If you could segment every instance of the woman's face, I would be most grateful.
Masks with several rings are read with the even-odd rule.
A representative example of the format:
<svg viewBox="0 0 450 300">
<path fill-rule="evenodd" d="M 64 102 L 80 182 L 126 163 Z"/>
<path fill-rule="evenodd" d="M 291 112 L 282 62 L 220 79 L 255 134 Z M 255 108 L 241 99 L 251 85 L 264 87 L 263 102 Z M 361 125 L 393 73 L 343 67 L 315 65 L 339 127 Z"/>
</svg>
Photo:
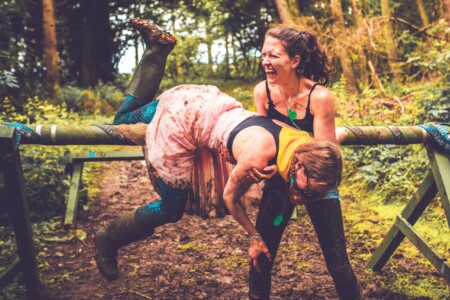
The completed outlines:
<svg viewBox="0 0 450 300">
<path fill-rule="evenodd" d="M 261 59 L 262 61 L 262 65 L 265 71 L 267 79 L 269 83 L 281 83 L 285 80 L 288 80 L 293 71 L 295 74 L 295 68 L 299 62 L 299 56 L 294 57 L 296 58 L 291 59 L 286 51 L 282 41 L 270 36 L 266 36 L 263 46 Z"/>
<path fill-rule="evenodd" d="M 295 197 L 299 203 L 306 201 L 306 199 L 314 196 L 320 194 L 327 192 L 330 188 L 326 184 L 308 176 L 308 172 L 305 172 L 305 168 L 300 164 L 295 173 L 296 177 L 295 176 L 296 193 Z"/>
</svg>

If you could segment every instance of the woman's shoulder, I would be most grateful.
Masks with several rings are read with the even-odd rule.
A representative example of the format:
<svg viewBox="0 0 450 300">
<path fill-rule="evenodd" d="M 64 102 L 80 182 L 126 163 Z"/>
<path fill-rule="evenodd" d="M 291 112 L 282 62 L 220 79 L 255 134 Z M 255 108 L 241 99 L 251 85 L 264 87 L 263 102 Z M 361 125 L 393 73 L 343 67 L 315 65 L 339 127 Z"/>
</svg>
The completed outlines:
<svg viewBox="0 0 450 300">
<path fill-rule="evenodd" d="M 254 93 L 263 94 L 265 95 L 266 93 L 266 81 L 264 81 L 266 80 L 262 81 L 256 84 L 254 88 Z"/>
<path fill-rule="evenodd" d="M 311 90 L 310 97 L 312 101 L 316 101 L 323 102 L 332 101 L 332 95 L 328 88 L 323 85 L 316 83 L 311 86 Z"/>
<path fill-rule="evenodd" d="M 253 92 L 255 101 L 263 101 L 267 99 L 266 86 L 266 81 L 262 81 L 255 85 Z"/>
</svg>

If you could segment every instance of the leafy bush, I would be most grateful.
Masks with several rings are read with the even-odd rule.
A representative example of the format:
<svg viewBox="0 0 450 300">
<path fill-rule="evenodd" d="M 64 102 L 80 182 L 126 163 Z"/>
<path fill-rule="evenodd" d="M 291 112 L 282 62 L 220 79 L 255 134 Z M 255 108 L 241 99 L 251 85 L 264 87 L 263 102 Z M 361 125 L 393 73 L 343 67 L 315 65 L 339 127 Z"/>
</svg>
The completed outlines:
<svg viewBox="0 0 450 300">
<path fill-rule="evenodd" d="M 59 146 L 55 147 L 40 145 L 25 145 L 20 148 L 25 185 L 25 195 L 30 204 L 30 210 L 34 218 L 46 218 L 55 214 L 61 215 L 64 208 L 64 203 L 69 185 L 68 176 L 64 171 L 65 166 L 68 161 L 68 156 L 71 151 L 82 149 L 82 146 Z M 56 124 L 63 125 L 67 124 L 80 125 L 86 125 L 95 122 L 95 119 L 91 116 L 85 119 L 80 118 L 78 114 L 68 111 L 64 104 L 60 106 L 52 105 L 35 97 L 36 98 L 29 98 L 23 107 L 15 107 L 7 97 L 0 104 L 0 123 L 17 122 L 28 124 L 36 123 L 45 124 Z M 96 120 L 100 123 L 111 123 L 111 118 L 97 117 Z"/>
<path fill-rule="evenodd" d="M 64 202 L 64 195 L 68 188 L 67 181 L 67 176 L 64 172 L 64 167 L 67 160 L 64 159 L 68 152 L 68 147 L 53 147 L 34 145 L 20 148 L 25 185 L 25 194 L 31 206 L 31 211 L 36 212 L 43 216 L 56 213 L 55 211 L 61 212 L 62 206 Z M 65 107 L 54 106 L 44 101 L 34 98 L 29 98 L 23 107 L 20 108 L 20 112 L 6 99 L 4 99 L 3 108 L 0 113 L 0 123 L 17 122 L 28 124 L 31 123 L 60 123 L 64 120 L 69 123 L 78 117 L 74 114 L 69 114 Z"/>
<path fill-rule="evenodd" d="M 64 105 L 70 110 L 87 115 L 98 114 L 98 113 L 102 114 L 111 115 L 118 108 L 125 97 L 124 93 L 117 87 L 110 83 L 100 83 L 92 90 L 90 89 L 83 89 L 69 85 L 62 87 L 57 91 L 56 95 L 57 103 Z"/>
<path fill-rule="evenodd" d="M 406 63 L 416 68 L 415 78 L 426 78 L 427 82 L 418 86 L 417 90 L 422 92 L 420 103 L 423 108 L 420 118 L 422 122 L 448 122 L 450 119 L 450 50 L 447 42 L 439 40 L 433 42 L 432 46 L 425 44 L 421 45 L 415 52 L 409 55 Z"/>
</svg>

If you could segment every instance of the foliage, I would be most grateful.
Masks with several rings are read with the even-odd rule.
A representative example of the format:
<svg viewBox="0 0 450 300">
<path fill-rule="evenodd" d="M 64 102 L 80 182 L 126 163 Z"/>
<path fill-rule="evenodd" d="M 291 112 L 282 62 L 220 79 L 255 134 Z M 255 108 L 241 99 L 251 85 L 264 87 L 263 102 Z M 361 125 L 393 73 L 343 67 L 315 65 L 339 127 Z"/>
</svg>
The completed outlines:
<svg viewBox="0 0 450 300">
<path fill-rule="evenodd" d="M 430 87 L 427 82 L 428 88 L 424 88 L 420 85 L 416 92 L 422 91 L 422 96 L 421 105 L 424 109 L 423 113 L 420 117 L 422 122 L 448 122 L 450 119 L 450 50 L 446 41 L 438 40 L 431 43 L 425 44 L 418 47 L 417 51 L 408 55 L 407 64 L 415 68 L 416 72 L 414 75 L 415 78 L 425 78 L 429 81 L 436 82 Z"/>
<path fill-rule="evenodd" d="M 92 89 L 84 89 L 71 85 L 67 85 L 60 88 L 57 92 L 55 97 L 57 103 L 64 105 L 67 109 L 81 114 L 90 115 L 99 113 L 102 114 L 111 115 L 118 108 L 125 97 L 122 91 L 111 83 L 103 83 L 101 82 Z"/>
<path fill-rule="evenodd" d="M 42 213 L 45 215 L 54 213 L 54 209 L 60 212 L 61 208 L 62 197 L 67 189 L 68 184 L 67 177 L 64 173 L 64 166 L 67 161 L 62 158 L 56 159 L 54 158 L 63 157 L 67 149 L 38 146 L 21 148 L 22 166 L 24 174 L 26 198 L 29 199 L 32 211 Z M 21 109 L 20 113 L 6 98 L 3 104 L 3 108 L 0 113 L 0 122 L 40 123 L 58 123 L 62 120 L 72 121 L 66 108 L 51 105 L 36 98 L 30 98 Z"/>
<path fill-rule="evenodd" d="M 40 1 L 23 0 L 0 2 L 0 46 L 0 122 L 47 123 L 68 124 L 111 123 L 112 115 L 124 97 L 124 91 L 129 79 L 126 75 L 113 74 L 121 57 L 127 48 L 139 42 L 139 33 L 130 30 L 127 22 L 130 17 L 140 17 L 150 19 L 178 37 L 178 44 L 169 57 L 161 91 L 182 83 L 214 84 L 240 101 L 247 109 L 254 110 L 252 88 L 260 75 L 259 51 L 266 29 L 278 21 L 274 1 L 226 0 L 221 2 L 206 0 L 180 1 L 74 1 L 70 2 L 55 0 L 62 86 L 57 93 L 55 106 L 43 101 L 42 15 Z M 306 27 L 315 32 L 337 69 L 331 89 L 335 99 L 338 126 L 359 125 L 414 125 L 427 122 L 450 122 L 450 49 L 448 41 L 448 22 L 443 20 L 441 0 L 424 1 L 432 24 L 426 27 L 421 23 L 415 1 L 401 0 L 390 4 L 396 20 L 389 20 L 382 16 L 379 1 L 341 1 L 346 27 L 335 30 L 329 2 L 297 1 Z M 427 171 L 428 160 L 422 145 L 404 146 L 343 146 L 345 161 L 345 179 L 341 189 L 342 196 L 374 211 L 387 225 L 393 222 L 393 207 L 400 210 L 411 197 Z M 83 147 L 24 146 L 20 148 L 26 186 L 26 195 L 30 202 L 33 219 L 46 219 L 62 213 L 68 183 L 64 168 L 69 151 L 79 150 Z M 434 240 L 445 229 L 441 207 L 432 206 L 417 229 Z M 361 91 L 356 95 L 349 92 L 337 54 L 342 48 L 346 48 Z M 395 62 L 388 59 L 389 43 L 383 31 L 388 23 L 394 26 L 394 36 L 388 38 L 396 42 L 397 57 Z M 15 247 L 8 233 L 0 232 L 1 257 Z M 95 44 L 96 36 L 85 39 L 90 30 L 105 26 L 105 22 L 109 24 L 102 32 L 107 41 L 101 45 Z M 99 23 L 91 17 L 98 7 L 107 7 L 107 14 L 103 10 Z M 390 64 L 400 67 L 400 77 L 393 79 Z M 444 251 L 449 248 L 448 242 L 439 240 L 435 246 Z M 91 65 L 92 59 L 84 50 L 88 46 L 98 61 Z M 352 3 L 356 4 L 363 21 L 359 24 Z M 218 54 L 208 57 L 208 51 L 214 47 L 219 49 Z M 42 232 L 53 229 L 40 221 Z M 188 244 L 180 251 L 192 250 Z M 394 278 L 392 285 L 397 281 L 403 284 L 400 278 Z M 368 69 L 368 62 L 373 63 L 374 69 Z M 87 81 L 90 88 L 80 88 Z M 399 285 L 393 289 L 403 290 Z M 240 261 L 235 267 L 241 267 Z"/>
</svg>

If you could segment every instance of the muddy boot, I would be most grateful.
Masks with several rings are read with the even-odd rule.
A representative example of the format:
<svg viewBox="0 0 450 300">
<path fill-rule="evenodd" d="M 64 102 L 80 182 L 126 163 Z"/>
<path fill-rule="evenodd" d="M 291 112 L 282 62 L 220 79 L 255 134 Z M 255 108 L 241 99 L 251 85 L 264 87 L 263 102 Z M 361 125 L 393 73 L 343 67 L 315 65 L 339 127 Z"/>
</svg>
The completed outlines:
<svg viewBox="0 0 450 300">
<path fill-rule="evenodd" d="M 119 275 L 118 272 L 117 257 L 118 249 L 123 246 L 145 238 L 153 234 L 154 230 L 152 227 L 148 232 L 143 232 L 136 222 L 135 217 L 135 209 L 115 219 L 106 229 L 98 231 L 95 237 L 95 247 L 96 249 L 95 260 L 100 273 L 109 281 L 117 280 Z"/>
<path fill-rule="evenodd" d="M 158 90 L 165 68 L 167 57 L 176 44 L 176 38 L 169 33 L 163 31 L 155 25 L 145 20 L 135 18 L 131 20 L 131 26 L 137 30 L 141 35 L 146 45 L 146 49 L 134 73 L 127 91 L 128 94 L 142 101 L 149 102 L 153 100 Z"/>
</svg>

